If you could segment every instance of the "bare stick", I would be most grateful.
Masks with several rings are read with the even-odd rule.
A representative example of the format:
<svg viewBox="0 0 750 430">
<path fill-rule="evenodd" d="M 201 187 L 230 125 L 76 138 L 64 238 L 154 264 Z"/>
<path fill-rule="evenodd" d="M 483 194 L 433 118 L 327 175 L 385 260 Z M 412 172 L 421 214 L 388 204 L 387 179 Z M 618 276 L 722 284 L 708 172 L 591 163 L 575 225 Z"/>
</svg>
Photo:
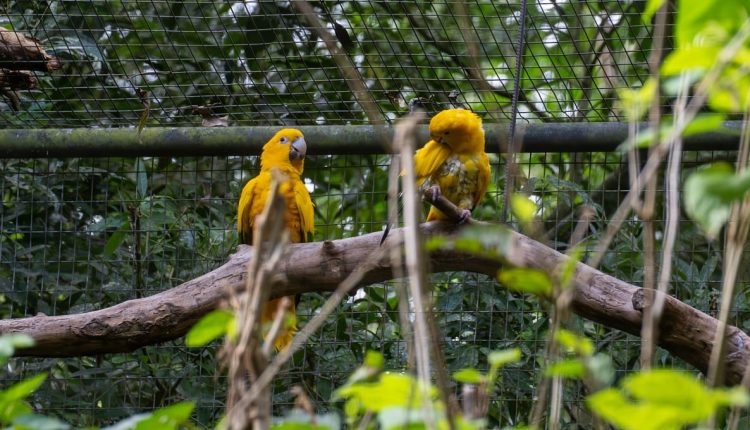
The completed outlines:
<svg viewBox="0 0 750 430">
<path fill-rule="evenodd" d="M 248 395 L 249 389 L 260 374 L 266 370 L 269 355 L 262 350 L 261 322 L 262 308 L 268 299 L 270 287 L 288 241 L 288 232 L 284 224 L 284 217 L 278 215 L 286 210 L 286 201 L 279 191 L 280 184 L 287 179 L 274 169 L 270 196 L 262 213 L 257 217 L 253 237 L 253 246 L 261 257 L 249 261 L 245 289 L 234 292 L 230 299 L 236 320 L 239 324 L 237 342 L 225 342 L 226 357 L 229 359 L 227 413 L 227 425 L 229 429 L 242 430 L 250 428 L 260 430 L 269 428 L 271 417 L 271 390 L 265 387 L 257 396 L 252 398 Z"/>
<path fill-rule="evenodd" d="M 402 262 L 402 251 L 400 246 L 389 246 L 390 251 L 389 255 L 395 281 L 398 298 L 399 321 L 400 323 L 402 336 L 406 345 L 407 357 L 407 369 L 411 371 L 415 370 L 414 341 L 413 333 L 409 316 L 409 305 L 408 294 L 404 280 L 405 277 Z M 388 221 L 388 225 L 397 225 L 398 220 L 399 206 L 398 198 L 399 180 L 401 161 L 399 157 L 394 155 L 391 159 L 391 163 L 389 167 L 388 210 L 389 210 Z"/>
<path fill-rule="evenodd" d="M 707 381 L 710 386 L 717 386 L 723 384 L 724 376 L 724 358 L 726 354 L 726 329 L 733 301 L 737 275 L 750 228 L 750 196 L 746 195 L 743 200 L 732 204 L 726 230 L 726 241 L 723 271 L 721 302 L 719 317 L 719 328 L 716 333 L 713 345 Z M 748 118 L 749 105 L 746 110 L 741 137 L 740 146 L 737 162 L 737 173 L 746 172 L 750 166 L 750 122 Z"/>
<path fill-rule="evenodd" d="M 408 276 L 410 297 L 414 304 L 414 340 L 417 375 L 421 382 L 420 387 L 425 390 L 422 394 L 425 402 L 425 418 L 432 418 L 429 391 L 431 383 L 430 339 L 426 313 L 427 309 L 425 294 L 427 282 L 426 276 L 422 262 L 424 261 L 421 237 L 417 228 L 420 210 L 420 204 L 416 197 L 416 182 L 414 169 L 413 154 L 416 145 L 413 130 L 418 120 L 418 116 L 412 116 L 405 119 L 396 130 L 394 141 L 395 145 L 399 151 L 404 169 L 402 184 L 404 199 L 405 242 L 406 266 Z M 427 421 L 428 427 L 432 428 L 435 422 Z"/>
<path fill-rule="evenodd" d="M 640 361 L 642 369 L 650 369 L 653 361 L 654 349 L 654 342 L 652 338 L 654 333 L 653 320 L 653 305 L 654 296 L 650 293 L 656 286 L 655 264 L 656 260 L 654 215 L 656 202 L 656 189 L 658 185 L 658 175 L 653 175 L 648 181 L 643 205 L 639 214 L 644 224 L 644 285 L 647 305 L 642 333 L 641 354 Z M 661 122 L 660 70 L 665 34 L 668 2 L 664 2 L 655 14 L 653 44 L 649 59 L 650 79 L 655 80 L 655 87 L 649 114 L 650 121 L 649 128 L 654 131 L 654 140 L 649 152 L 654 152 L 661 143 L 659 133 Z M 674 153 L 674 143 L 670 142 L 670 153 Z"/>
<path fill-rule="evenodd" d="M 679 136 L 671 145 L 665 179 L 666 197 L 665 201 L 666 211 L 666 224 L 657 289 L 661 294 L 650 301 L 654 304 L 647 306 L 644 316 L 644 322 L 642 330 L 642 352 L 641 363 L 647 363 L 649 367 L 653 361 L 658 335 L 658 328 L 664 306 L 664 298 L 669 289 L 669 282 L 671 277 L 672 261 L 676 238 L 679 227 L 679 212 L 680 204 L 679 200 L 680 170 L 683 140 Z M 681 76 L 682 86 L 679 95 L 674 105 L 675 117 L 675 123 L 680 123 L 684 121 L 684 115 L 687 102 L 688 89 L 686 76 Z"/>
<path fill-rule="evenodd" d="M 276 340 L 281 333 L 281 331 L 285 324 L 285 320 L 288 318 L 287 313 L 291 308 L 292 301 L 287 295 L 279 300 L 273 323 L 263 343 L 262 350 L 264 355 L 270 357 L 274 347 Z"/>
<path fill-rule="evenodd" d="M 747 161 L 748 157 L 747 151 L 750 150 L 750 145 L 746 144 L 750 137 L 750 105 L 747 105 L 745 111 L 743 121 L 743 129 L 741 137 L 741 142 L 745 142 L 745 144 L 741 146 L 742 150 L 738 157 L 738 164 L 741 159 Z M 738 427 L 741 413 L 741 409 L 737 406 L 733 406 L 730 415 L 728 428 L 731 430 L 736 430 Z M 750 386 L 750 366 L 747 366 L 744 371 L 741 383 L 744 386 Z"/>
</svg>

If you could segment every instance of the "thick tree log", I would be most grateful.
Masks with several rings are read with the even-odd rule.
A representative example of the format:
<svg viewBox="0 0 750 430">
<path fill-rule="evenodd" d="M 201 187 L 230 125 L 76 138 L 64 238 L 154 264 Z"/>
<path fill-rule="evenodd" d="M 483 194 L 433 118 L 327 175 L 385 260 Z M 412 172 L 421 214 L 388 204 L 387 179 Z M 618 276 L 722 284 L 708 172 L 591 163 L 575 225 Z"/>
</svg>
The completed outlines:
<svg viewBox="0 0 750 430">
<path fill-rule="evenodd" d="M 36 346 L 18 351 L 21 356 L 75 356 L 129 351 L 182 336 L 201 316 L 219 304 L 227 287 L 243 285 L 247 263 L 253 254 L 251 247 L 241 246 L 226 264 L 211 272 L 174 288 L 146 298 L 131 300 L 106 309 L 80 314 L 61 316 L 40 316 L 0 321 L 0 333 L 26 333 L 36 339 Z M 272 292 L 273 298 L 315 291 L 330 291 L 378 248 L 381 234 L 373 233 L 348 239 L 292 245 L 281 269 L 288 279 L 287 285 Z M 643 303 L 642 290 L 579 262 L 574 278 L 575 293 L 572 305 L 576 313 L 590 320 L 637 335 L 640 331 Z M 659 345 L 705 373 L 718 320 L 668 296 L 660 328 Z M 568 257 L 519 233 L 509 232 L 512 243 L 507 264 L 553 271 Z M 502 264 L 494 259 L 474 256 L 455 251 L 437 251 L 430 254 L 432 272 L 465 271 L 495 275 Z M 727 363 L 727 382 L 739 383 L 746 364 L 750 358 L 750 337 L 735 327 L 730 327 Z M 361 286 L 393 278 L 389 260 L 385 259 L 365 275 Z M 458 228 L 453 223 L 433 223 L 422 224 L 425 235 L 454 234 Z M 397 228 L 389 237 L 388 242 L 401 241 L 404 232 Z"/>
</svg>

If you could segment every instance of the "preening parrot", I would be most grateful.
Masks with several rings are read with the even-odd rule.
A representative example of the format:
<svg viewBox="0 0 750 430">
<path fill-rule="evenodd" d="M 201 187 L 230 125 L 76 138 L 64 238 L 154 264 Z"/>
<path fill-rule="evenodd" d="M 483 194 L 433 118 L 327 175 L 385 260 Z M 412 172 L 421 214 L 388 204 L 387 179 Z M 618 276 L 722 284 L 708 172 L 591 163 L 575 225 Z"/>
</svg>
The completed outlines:
<svg viewBox="0 0 750 430">
<path fill-rule="evenodd" d="M 481 200 L 486 193 L 490 176 L 490 166 L 489 159 L 485 151 L 485 139 L 481 120 L 475 113 L 462 109 L 448 109 L 440 112 L 431 119 L 429 126 L 431 140 L 416 152 L 414 160 L 417 185 L 421 191 L 432 187 L 433 198 L 440 194 L 463 210 L 462 221 L 469 218 L 472 210 Z M 427 217 L 427 221 L 445 219 L 445 215 L 432 206 Z"/>
<path fill-rule="evenodd" d="M 296 129 L 281 129 L 263 147 L 260 159 L 261 168 L 259 174 L 245 185 L 240 196 L 237 212 L 237 229 L 242 243 L 251 245 L 255 218 L 263 211 L 270 191 L 272 169 L 277 169 L 286 176 L 287 181 L 281 185 L 280 191 L 286 199 L 287 205 L 284 216 L 291 243 L 306 242 L 308 234 L 312 233 L 314 228 L 314 209 L 310 195 L 301 178 L 307 146 L 302 133 Z M 275 340 L 275 346 L 278 351 L 290 343 L 296 330 L 296 317 L 295 300 L 292 304 L 284 329 Z M 265 304 L 261 320 L 264 326 L 269 325 L 275 318 L 281 299 L 274 299 Z"/>
</svg>

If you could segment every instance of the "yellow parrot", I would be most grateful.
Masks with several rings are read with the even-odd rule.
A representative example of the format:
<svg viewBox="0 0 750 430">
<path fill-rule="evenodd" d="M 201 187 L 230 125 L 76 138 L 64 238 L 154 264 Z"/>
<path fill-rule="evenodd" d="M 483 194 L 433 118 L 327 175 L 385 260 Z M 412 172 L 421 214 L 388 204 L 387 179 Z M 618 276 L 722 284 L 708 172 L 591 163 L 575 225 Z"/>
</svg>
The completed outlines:
<svg viewBox="0 0 750 430">
<path fill-rule="evenodd" d="M 277 169 L 289 179 L 279 188 L 286 200 L 287 206 L 284 216 L 291 243 L 306 243 L 308 234 L 312 233 L 314 228 L 314 207 L 309 193 L 301 178 L 307 147 L 303 134 L 298 129 L 281 129 L 263 147 L 260 159 L 261 168 L 259 174 L 245 185 L 240 196 L 237 212 L 237 228 L 241 242 L 251 245 L 255 217 L 263 211 L 270 191 L 272 169 Z M 296 303 L 292 299 L 292 305 L 285 329 L 275 340 L 275 346 L 278 351 L 290 343 L 296 330 Z M 275 318 L 281 299 L 274 299 L 265 304 L 261 320 L 264 325 L 272 322 Z"/>
<path fill-rule="evenodd" d="M 481 120 L 475 113 L 462 109 L 448 109 L 440 112 L 431 119 L 429 126 L 431 140 L 416 152 L 414 160 L 417 185 L 421 190 L 431 189 L 434 200 L 440 193 L 462 210 L 462 222 L 469 218 L 472 210 L 481 200 L 486 192 L 490 176 L 490 166 L 489 159 L 485 151 L 485 139 Z M 435 207 L 431 207 L 426 221 L 445 219 L 448 218 Z"/>
</svg>

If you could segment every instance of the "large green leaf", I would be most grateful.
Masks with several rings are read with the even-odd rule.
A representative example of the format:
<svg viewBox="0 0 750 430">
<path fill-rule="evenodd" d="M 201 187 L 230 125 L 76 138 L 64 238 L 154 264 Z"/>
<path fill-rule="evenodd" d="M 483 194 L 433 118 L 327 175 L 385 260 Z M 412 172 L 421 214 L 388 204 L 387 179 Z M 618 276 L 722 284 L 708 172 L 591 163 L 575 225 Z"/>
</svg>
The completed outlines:
<svg viewBox="0 0 750 430">
<path fill-rule="evenodd" d="M 206 345 L 213 340 L 235 330 L 232 329 L 235 323 L 234 314 L 228 310 L 222 309 L 218 309 L 208 313 L 195 324 L 186 335 L 186 345 L 190 347 L 198 347 Z"/>
<path fill-rule="evenodd" d="M 731 204 L 743 198 L 750 187 L 750 172 L 745 172 L 741 174 L 735 174 L 730 164 L 719 162 L 701 169 L 689 176 L 684 185 L 683 194 L 683 200 L 686 213 L 700 226 L 708 237 L 714 239 L 726 222 L 729 216 Z"/>
<path fill-rule="evenodd" d="M 514 291 L 532 294 L 545 297 L 551 295 L 553 286 L 551 280 L 547 274 L 541 271 L 527 268 L 514 268 L 510 269 L 501 269 L 498 273 L 498 280 L 508 288 Z"/>
</svg>

